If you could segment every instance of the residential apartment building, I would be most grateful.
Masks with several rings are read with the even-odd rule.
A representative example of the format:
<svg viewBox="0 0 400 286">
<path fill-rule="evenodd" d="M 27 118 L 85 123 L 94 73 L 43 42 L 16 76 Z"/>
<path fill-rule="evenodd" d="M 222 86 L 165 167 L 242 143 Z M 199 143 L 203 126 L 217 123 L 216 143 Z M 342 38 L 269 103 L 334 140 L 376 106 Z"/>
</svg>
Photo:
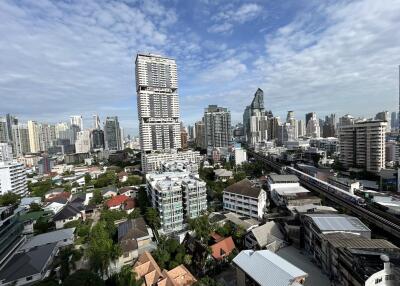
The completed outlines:
<svg viewBox="0 0 400 286">
<path fill-rule="evenodd" d="M 208 150 L 215 148 L 228 148 L 232 138 L 231 129 L 231 117 L 230 112 L 227 108 L 219 107 L 216 105 L 209 105 L 204 112 L 205 134 L 205 142 Z"/>
<path fill-rule="evenodd" d="M 226 188 L 223 192 L 223 204 L 224 210 L 230 211 L 238 214 L 260 220 L 262 219 L 265 211 L 267 197 L 266 193 L 262 188 L 262 187 L 254 183 L 247 179 L 244 179 Z"/>
<path fill-rule="evenodd" d="M 13 142 L 13 152 L 16 157 L 19 157 L 24 155 L 25 154 L 30 152 L 30 148 L 29 133 L 28 126 L 25 124 L 20 124 L 16 125 L 12 125 Z"/>
<path fill-rule="evenodd" d="M 185 229 L 185 225 L 188 219 L 195 218 L 207 209 L 206 188 L 206 183 L 197 177 L 187 172 L 166 172 L 162 173 L 152 173 L 146 175 L 146 179 L 147 191 L 151 201 L 152 206 L 158 210 L 161 221 L 161 227 L 164 233 L 168 233 L 179 232 Z"/>
<path fill-rule="evenodd" d="M 138 53 L 136 59 L 135 66 L 137 99 L 139 124 L 140 144 L 142 152 L 161 151 L 165 151 L 181 148 L 179 99 L 178 92 L 178 83 L 177 66 L 175 60 L 157 55 L 153 54 L 142 54 Z"/>
<path fill-rule="evenodd" d="M 320 137 L 321 132 L 318 117 L 317 119 L 316 113 L 313 112 L 308 114 L 307 113 L 306 134 L 309 137 L 316 138 Z"/>
<path fill-rule="evenodd" d="M 4 162 L 0 162 L 0 195 L 1 195 L 7 192 L 12 192 L 21 196 L 25 196 L 28 193 L 27 178 L 24 165 L 20 163 L 11 161 L 6 161 Z"/>
<path fill-rule="evenodd" d="M 0 143 L 0 162 L 5 161 L 9 161 L 13 159 L 12 148 L 8 143 Z"/>
<path fill-rule="evenodd" d="M 157 171 L 161 171 L 163 168 L 163 164 L 170 161 L 178 161 L 176 160 L 186 161 L 192 164 L 200 165 L 200 163 L 204 156 L 201 156 L 199 151 L 187 150 L 189 151 L 178 152 L 174 151 L 162 153 L 154 153 L 142 154 L 142 159 L 141 163 L 143 172 L 148 173 Z"/>
<path fill-rule="evenodd" d="M 119 117 L 116 116 L 112 117 L 107 117 L 105 123 L 104 128 L 104 132 L 106 148 L 111 151 L 115 151 L 122 150 L 122 146 L 121 131 L 119 124 L 118 118 Z"/>
<path fill-rule="evenodd" d="M 70 122 L 71 126 L 76 126 L 80 129 L 78 130 L 81 131 L 83 130 L 83 119 L 81 115 L 72 115 L 74 116 L 70 116 Z"/>
<path fill-rule="evenodd" d="M 76 153 L 89 153 L 91 150 L 91 137 L 90 139 L 91 132 L 88 130 L 82 130 L 84 131 L 79 131 L 77 134 L 77 139 L 75 142 L 75 147 Z"/>
<path fill-rule="evenodd" d="M 195 133 L 196 135 L 195 139 L 195 143 L 196 147 L 203 149 L 206 149 L 207 147 L 205 141 L 205 125 L 203 121 L 204 120 L 202 120 L 195 123 Z"/>
<path fill-rule="evenodd" d="M 374 121 L 365 121 L 357 122 L 352 125 L 340 126 L 339 131 L 340 153 L 339 161 L 347 168 L 353 167 L 364 169 L 369 172 L 377 173 L 385 167 L 385 135 L 387 123 L 388 122 L 372 120 Z"/>
</svg>

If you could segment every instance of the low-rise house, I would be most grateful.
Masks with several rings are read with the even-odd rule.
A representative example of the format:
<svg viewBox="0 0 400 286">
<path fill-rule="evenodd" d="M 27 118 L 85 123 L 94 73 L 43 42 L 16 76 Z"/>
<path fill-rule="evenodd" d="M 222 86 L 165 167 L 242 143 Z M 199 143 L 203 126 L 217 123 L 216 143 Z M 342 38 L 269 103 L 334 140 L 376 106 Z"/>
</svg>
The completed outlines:
<svg viewBox="0 0 400 286">
<path fill-rule="evenodd" d="M 243 250 L 232 260 L 236 268 L 237 284 L 239 286 L 251 285 L 270 286 L 298 286 L 303 285 L 308 274 L 274 253 L 268 250 L 252 251 L 254 250 Z"/>
<path fill-rule="evenodd" d="M 25 207 L 23 208 L 29 209 L 31 204 L 36 204 L 40 205 L 42 202 L 42 201 L 41 197 L 24 197 L 23 199 L 22 197 L 19 205 L 21 206 L 19 207 Z"/>
<path fill-rule="evenodd" d="M 45 201 L 47 203 L 56 202 L 60 203 L 65 204 L 69 201 L 71 197 L 71 193 L 67 192 L 61 192 L 54 195 L 52 195 L 46 198 Z"/>
<path fill-rule="evenodd" d="M 152 242 L 153 235 L 151 230 L 146 224 L 143 218 L 141 217 L 135 219 L 131 219 L 121 223 L 118 226 L 117 232 L 118 236 L 118 242 L 121 247 L 122 251 L 122 255 L 119 259 L 118 263 L 121 266 L 132 263 L 134 259 L 135 259 L 146 250 L 148 251 L 152 250 L 156 247 Z"/>
<path fill-rule="evenodd" d="M 117 174 L 117 175 L 119 182 L 126 182 L 128 179 L 128 173 L 127 173 L 123 171 L 122 171 Z"/>
<path fill-rule="evenodd" d="M 105 205 L 109 208 L 107 209 L 114 210 L 122 210 L 124 205 L 125 201 L 128 200 L 128 197 L 124 195 L 116 195 L 105 202 Z"/>
<path fill-rule="evenodd" d="M 129 187 L 123 187 L 118 190 L 118 193 L 121 195 L 125 195 L 132 198 L 136 198 L 138 194 L 139 190 L 139 187 L 131 186 L 127 186 Z"/>
<path fill-rule="evenodd" d="M 117 188 L 114 186 L 108 186 L 100 189 L 103 199 L 104 198 L 109 198 L 113 197 L 117 195 Z"/>
<path fill-rule="evenodd" d="M 216 169 L 215 171 L 214 169 L 214 174 L 217 181 L 227 182 L 226 181 L 233 178 L 233 172 L 225 169 Z"/>
<path fill-rule="evenodd" d="M 21 215 L 20 215 L 19 219 L 22 223 L 24 226 L 23 234 L 33 234 L 34 232 L 34 225 L 38 220 L 43 219 L 50 219 L 52 212 L 50 211 L 46 211 L 42 211 L 28 212 Z"/>
<path fill-rule="evenodd" d="M 73 245 L 75 237 L 74 232 L 75 234 L 75 228 L 68 228 L 66 229 L 62 229 L 50 232 L 37 235 L 32 237 L 23 245 L 21 247 L 18 251 L 21 252 L 26 252 L 34 248 L 45 245 L 50 244 L 56 243 L 57 247 L 60 248 L 71 245 Z"/>
<path fill-rule="evenodd" d="M 64 206 L 65 208 L 66 203 L 52 202 L 47 204 L 46 204 L 43 210 L 51 212 L 54 214 L 58 213 Z"/>
<path fill-rule="evenodd" d="M 219 261 L 223 260 L 228 257 L 231 253 L 233 253 L 236 248 L 236 247 L 231 236 L 225 238 L 223 237 L 217 238 L 217 240 L 215 244 L 210 245 L 211 251 L 211 255 L 215 260 Z"/>
<path fill-rule="evenodd" d="M 226 188 L 223 192 L 223 204 L 224 210 L 230 211 L 238 214 L 260 220 L 262 219 L 265 211 L 267 197 L 266 193 L 262 188 L 262 187 L 254 183 L 247 179 L 244 179 Z"/>
<path fill-rule="evenodd" d="M 32 285 L 40 281 L 49 276 L 50 272 L 50 267 L 58 250 L 57 243 L 50 243 L 48 244 L 42 245 L 31 249 L 25 252 L 21 252 L 14 255 L 0 271 L 0 286 L 23 285 Z"/>
<path fill-rule="evenodd" d="M 146 251 L 141 255 L 136 262 L 133 267 L 133 271 L 137 274 L 138 278 L 143 279 L 143 286 L 168 286 L 172 285 L 177 286 L 190 286 L 197 282 L 196 278 L 194 277 L 184 265 L 180 265 L 168 271 L 166 270 L 161 270 L 160 268 L 150 253 Z"/>
<path fill-rule="evenodd" d="M 235 227 L 239 227 L 246 231 L 247 232 L 251 230 L 253 228 L 258 226 L 259 222 L 256 220 L 252 218 L 246 217 L 244 217 L 238 214 L 231 212 L 214 212 L 209 215 L 209 221 L 218 225 L 221 226 L 228 222 L 232 223 Z"/>
<path fill-rule="evenodd" d="M 60 229 L 63 228 L 66 223 L 80 219 L 84 219 L 84 217 L 81 212 L 82 211 L 69 204 L 66 204 L 60 211 L 54 215 L 52 219 L 55 223 L 56 229 Z"/>
<path fill-rule="evenodd" d="M 134 211 L 134 210 L 137 206 L 137 200 L 129 197 L 123 204 L 122 209 L 123 210 L 127 212 L 129 214 Z"/>
<path fill-rule="evenodd" d="M 263 225 L 256 227 L 252 229 L 247 233 L 245 237 L 245 241 L 244 241 L 246 249 L 260 250 L 265 249 L 275 252 L 279 249 L 285 245 L 285 238 L 280 229 L 279 228 L 278 224 L 272 221 L 269 221 Z"/>
<path fill-rule="evenodd" d="M 52 189 L 45 193 L 45 199 L 48 199 L 50 197 L 55 196 L 59 194 L 64 192 L 64 188 L 54 188 L 56 189 Z"/>
</svg>

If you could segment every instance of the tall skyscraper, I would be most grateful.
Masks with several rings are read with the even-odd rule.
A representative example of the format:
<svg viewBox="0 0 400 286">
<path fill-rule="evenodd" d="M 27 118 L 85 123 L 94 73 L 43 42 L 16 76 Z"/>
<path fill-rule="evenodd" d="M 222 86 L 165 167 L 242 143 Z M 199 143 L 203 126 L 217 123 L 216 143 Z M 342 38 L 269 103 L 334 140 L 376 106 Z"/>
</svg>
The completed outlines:
<svg viewBox="0 0 400 286">
<path fill-rule="evenodd" d="M 181 147 L 180 128 L 177 66 L 175 60 L 157 55 L 151 54 L 138 54 L 135 62 L 137 100 L 139 124 L 140 144 L 142 152 L 159 151 L 168 151 L 172 149 L 177 149 Z"/>
<path fill-rule="evenodd" d="M 298 123 L 298 137 L 306 136 L 306 128 L 305 121 L 303 120 L 299 120 Z"/>
<path fill-rule="evenodd" d="M 113 117 L 107 117 L 105 122 L 104 129 L 105 138 L 106 144 L 106 148 L 111 151 L 117 151 L 122 149 L 121 143 L 121 139 L 120 128 L 118 119 L 117 115 Z"/>
<path fill-rule="evenodd" d="M 318 117 L 317 119 L 316 113 L 312 112 L 311 115 L 312 116 L 308 118 L 308 121 L 306 126 L 306 130 L 307 136 L 314 138 L 316 138 L 320 137 L 320 127 Z M 307 116 L 309 115 L 308 113 Z"/>
<path fill-rule="evenodd" d="M 6 118 L 2 117 L 0 117 L 0 143 L 7 143 L 9 142 L 8 133 L 7 121 Z"/>
<path fill-rule="evenodd" d="M 354 117 L 349 114 L 347 114 L 339 118 L 339 127 L 349 125 L 353 125 L 355 121 Z"/>
<path fill-rule="evenodd" d="M 35 121 L 28 121 L 28 132 L 29 136 L 30 152 L 35 153 L 40 152 L 41 145 L 40 142 L 40 128 L 39 124 Z"/>
<path fill-rule="evenodd" d="M 231 117 L 230 112 L 227 108 L 219 107 L 216 105 L 209 105 L 205 110 L 204 114 L 205 130 L 205 135 L 207 148 L 211 148 L 228 147 L 231 142 L 232 137 L 231 132 Z"/>
<path fill-rule="evenodd" d="M 18 120 L 15 116 L 8 114 L 6 116 L 7 127 L 8 137 L 10 144 L 13 141 L 12 126 L 18 124 Z"/>
<path fill-rule="evenodd" d="M 381 121 L 361 121 L 351 125 L 340 126 L 339 131 L 340 154 L 339 161 L 346 167 L 351 167 L 362 168 L 369 172 L 378 173 L 381 169 L 385 167 L 385 135 L 387 122 Z"/>
<path fill-rule="evenodd" d="M 98 129 L 94 129 L 91 133 L 91 143 L 92 147 L 94 150 L 99 149 L 104 149 L 105 145 L 104 134 L 103 130 Z"/>
<path fill-rule="evenodd" d="M 84 131 L 79 131 L 77 135 L 77 139 L 75 143 L 75 147 L 76 153 L 89 153 L 91 149 L 90 131 L 88 130 L 82 130 Z"/>
<path fill-rule="evenodd" d="M 73 133 L 70 126 L 66 123 L 65 122 L 61 122 L 55 125 L 56 140 L 57 139 L 68 139 L 71 144 L 73 144 L 74 143 L 73 136 L 74 138 Z"/>
<path fill-rule="evenodd" d="M 298 139 L 298 127 L 297 121 L 295 117 L 294 111 L 288 111 L 287 116 L 286 123 L 291 125 L 289 126 L 291 127 L 287 127 L 288 131 L 288 141 L 294 141 Z"/>
<path fill-rule="evenodd" d="M 398 120 L 397 116 L 398 116 L 397 112 L 392 112 L 391 115 L 391 129 L 394 130 L 398 129 Z"/>
<path fill-rule="evenodd" d="M 101 125 L 99 116 L 97 115 L 93 115 L 93 129 L 101 129 Z"/>
<path fill-rule="evenodd" d="M 305 123 L 307 127 L 309 121 L 313 116 L 314 112 L 309 112 L 311 113 L 307 113 L 305 116 Z"/>
<path fill-rule="evenodd" d="M 202 119 L 201 121 L 197 121 L 195 124 L 195 135 L 196 133 L 195 143 L 196 147 L 203 149 L 206 149 L 205 136 L 205 125 Z"/>
<path fill-rule="evenodd" d="M 13 140 L 13 152 L 16 157 L 18 157 L 30 152 L 30 146 L 29 135 L 28 126 L 25 124 L 18 124 L 12 126 Z"/>
<path fill-rule="evenodd" d="M 74 116 L 70 116 L 70 122 L 71 126 L 74 125 L 79 127 L 79 131 L 82 131 L 83 129 L 83 120 L 81 115 L 72 115 Z"/>
<path fill-rule="evenodd" d="M 267 126 L 268 127 L 267 121 L 267 117 L 265 113 L 264 106 L 264 99 L 263 101 L 264 94 L 262 89 L 258 88 L 255 94 L 251 105 L 247 106 L 244 112 L 243 119 L 244 130 L 246 135 L 246 139 L 249 145 L 255 146 L 253 145 L 263 141 L 267 141 L 268 136 Z"/>
</svg>

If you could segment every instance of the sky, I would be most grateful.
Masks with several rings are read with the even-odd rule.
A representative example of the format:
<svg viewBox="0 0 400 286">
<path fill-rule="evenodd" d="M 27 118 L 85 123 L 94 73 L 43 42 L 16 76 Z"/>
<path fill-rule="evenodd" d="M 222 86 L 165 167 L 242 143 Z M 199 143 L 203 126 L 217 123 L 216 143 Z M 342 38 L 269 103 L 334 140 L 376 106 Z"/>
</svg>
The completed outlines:
<svg viewBox="0 0 400 286">
<path fill-rule="evenodd" d="M 118 116 L 121 124 L 130 134 L 137 135 L 138 128 L 134 71 L 134 61 L 137 52 L 151 52 L 175 58 L 178 65 L 181 118 L 186 125 L 201 119 L 205 107 L 211 103 L 230 108 L 233 122 L 241 122 L 244 106 L 249 105 L 258 87 L 263 88 L 265 108 L 284 119 L 288 110 L 294 110 L 298 119 L 303 119 L 306 112 L 315 111 L 320 118 L 332 112 L 338 115 L 349 113 L 355 116 L 370 116 L 382 110 L 395 111 L 398 107 L 400 48 L 400 0 L 335 1 L 289 0 L 238 1 L 234 0 L 175 0 L 157 1 L 121 0 L 117 1 L 63 0 L 1 0 L 0 8 L 0 115 L 7 113 L 15 114 L 21 121 L 32 120 L 53 123 L 68 120 L 70 115 L 82 114 L 84 118 L 84 127 L 91 127 L 92 114 L 98 114 L 103 122 L 106 116 Z"/>
</svg>

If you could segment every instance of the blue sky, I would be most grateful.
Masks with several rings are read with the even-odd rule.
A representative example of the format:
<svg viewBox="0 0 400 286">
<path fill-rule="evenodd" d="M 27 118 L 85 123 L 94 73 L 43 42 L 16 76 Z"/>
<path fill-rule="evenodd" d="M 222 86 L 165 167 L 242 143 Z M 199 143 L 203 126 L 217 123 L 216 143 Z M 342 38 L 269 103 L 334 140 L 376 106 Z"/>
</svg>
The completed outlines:
<svg viewBox="0 0 400 286">
<path fill-rule="evenodd" d="M 351 113 L 355 116 L 370 116 L 382 110 L 396 110 L 398 103 L 398 66 L 400 62 L 400 0 L 333 1 L 292 0 L 280 1 L 221 1 L 202 0 L 196 1 L 88 1 L 2 0 L 0 6 L 0 114 L 13 113 L 23 120 L 33 119 L 45 122 L 67 121 L 70 115 L 83 114 L 87 128 L 92 114 L 99 114 L 102 120 L 106 116 L 118 115 L 122 126 L 134 135 L 137 131 L 137 117 L 134 72 L 134 59 L 137 52 L 154 52 L 176 58 L 178 65 L 182 121 L 188 124 L 201 119 L 203 110 L 208 104 L 217 104 L 230 108 L 234 122 L 240 121 L 245 106 L 249 104 L 258 86 L 265 90 L 265 107 L 283 118 L 288 110 L 294 110 L 298 118 L 303 118 L 305 112 L 314 111 L 321 117 L 332 112 L 339 114 Z"/>
</svg>

